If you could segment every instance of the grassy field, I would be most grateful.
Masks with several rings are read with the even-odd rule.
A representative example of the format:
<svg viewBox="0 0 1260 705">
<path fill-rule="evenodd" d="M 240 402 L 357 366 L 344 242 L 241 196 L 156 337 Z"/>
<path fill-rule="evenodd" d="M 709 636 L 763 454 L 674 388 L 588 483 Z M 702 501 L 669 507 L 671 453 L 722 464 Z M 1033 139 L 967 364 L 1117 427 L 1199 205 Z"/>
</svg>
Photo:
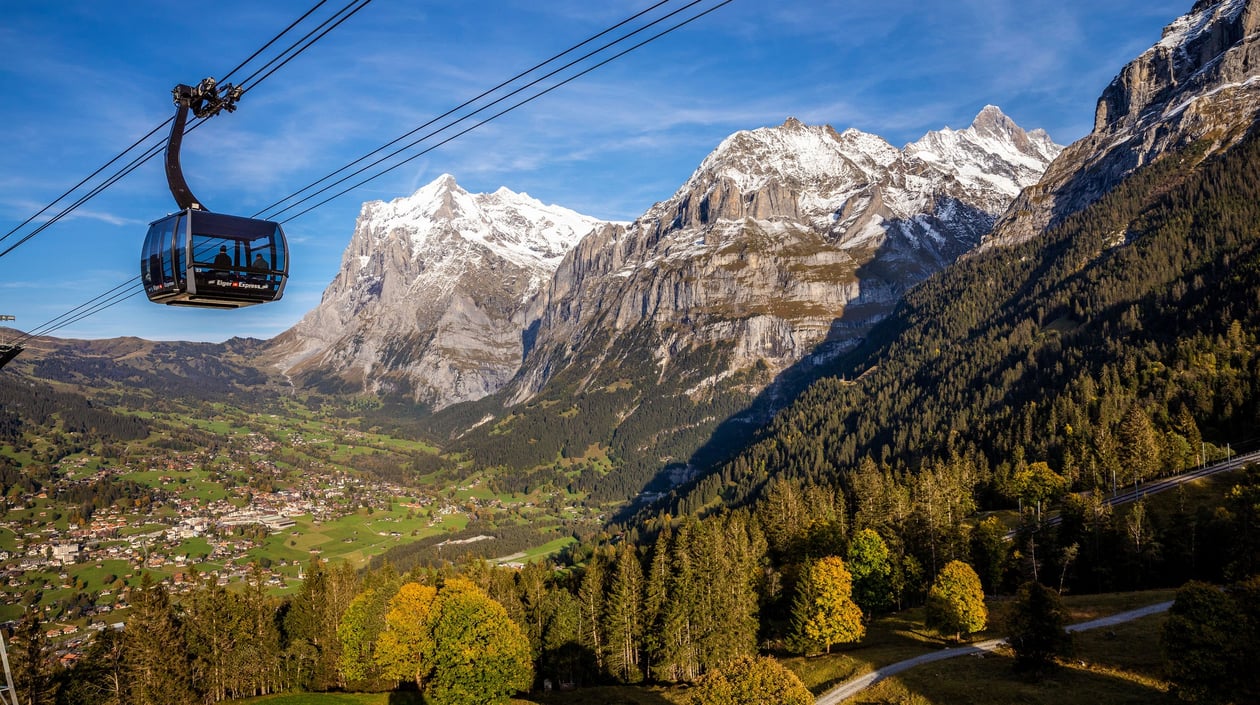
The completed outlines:
<svg viewBox="0 0 1260 705">
<path fill-rule="evenodd" d="M 944 648 L 948 645 L 944 639 L 923 627 L 923 608 L 913 608 L 874 621 L 868 626 L 867 635 L 859 644 L 846 647 L 833 647 L 831 654 L 783 659 L 784 664 L 798 675 L 811 692 L 820 693 L 836 685 L 886 665 Z M 975 635 L 977 641 L 1000 636 L 991 630 Z"/>
<path fill-rule="evenodd" d="M 897 703 L 908 705 L 1002 705 L 1013 703 L 1032 705 L 1171 704 L 1178 701 L 1168 693 L 1168 684 L 1162 676 L 1162 660 L 1159 650 L 1159 632 L 1167 615 L 1155 615 L 1107 629 L 1076 634 L 1074 653 L 1049 674 L 1038 680 L 1014 673 L 1012 654 L 1008 649 L 981 657 L 970 656 L 933 663 L 901 673 L 870 688 L 845 702 L 854 705 Z"/>
<path fill-rule="evenodd" d="M 1051 673 L 1038 681 L 1013 672 L 1013 654 L 1008 648 L 982 656 L 968 656 L 927 664 L 889 678 L 845 702 L 857 705 L 896 703 L 907 705 L 994 705 L 1023 702 L 1032 705 L 1096 705 L 1100 703 L 1174 703 L 1167 693 L 1168 685 L 1162 675 L 1162 656 L 1159 649 L 1159 632 L 1167 615 L 1160 614 L 1108 628 L 1077 633 L 1074 638 L 1074 652 Z M 1158 590 L 1130 593 L 1068 596 L 1064 601 L 1073 624 L 1173 599 L 1175 591 Z M 1001 635 L 1002 604 L 992 604 L 990 637 Z M 814 693 L 827 689 L 814 687 Z"/>
<path fill-rule="evenodd" d="M 869 625 L 866 638 L 856 646 L 834 648 L 830 655 L 783 658 L 783 663 L 797 674 L 812 692 L 819 694 L 841 683 L 870 672 L 876 668 L 951 646 L 949 641 L 922 627 L 922 609 L 911 609 L 875 621 Z M 1132 593 L 1068 596 L 1065 600 L 1072 624 L 1172 599 L 1175 591 L 1160 590 Z M 1006 600 L 990 600 L 990 626 L 984 631 L 972 636 L 972 642 L 1003 636 L 1002 617 Z M 956 660 L 950 660 L 923 668 L 950 669 Z M 894 698 L 890 700 L 853 700 L 858 703 L 877 702 L 901 702 Z M 1097 634 L 1086 632 L 1080 638 L 1095 638 Z M 946 700 L 941 702 L 970 702 L 964 695 L 962 700 Z M 1025 702 L 1018 697 L 1011 700 L 993 702 Z"/>
</svg>

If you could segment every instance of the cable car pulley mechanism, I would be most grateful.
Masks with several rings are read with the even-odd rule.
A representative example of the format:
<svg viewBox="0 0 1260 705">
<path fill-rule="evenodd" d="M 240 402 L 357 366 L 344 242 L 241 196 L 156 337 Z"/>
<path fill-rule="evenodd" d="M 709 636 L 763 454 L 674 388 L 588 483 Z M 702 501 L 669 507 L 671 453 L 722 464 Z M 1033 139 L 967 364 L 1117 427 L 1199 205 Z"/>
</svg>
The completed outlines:
<svg viewBox="0 0 1260 705">
<path fill-rule="evenodd" d="M 221 86 L 212 78 L 206 78 L 196 86 L 178 85 L 172 90 L 176 111 L 165 151 L 165 166 L 169 189 L 180 211 L 151 222 L 141 254 L 141 276 L 148 299 L 156 303 L 207 308 L 236 308 L 280 300 L 288 276 L 288 248 L 282 228 L 277 222 L 210 212 L 192 193 L 183 175 L 179 156 L 189 111 L 202 120 L 224 111 L 233 112 L 244 90 L 229 83 Z"/>
</svg>

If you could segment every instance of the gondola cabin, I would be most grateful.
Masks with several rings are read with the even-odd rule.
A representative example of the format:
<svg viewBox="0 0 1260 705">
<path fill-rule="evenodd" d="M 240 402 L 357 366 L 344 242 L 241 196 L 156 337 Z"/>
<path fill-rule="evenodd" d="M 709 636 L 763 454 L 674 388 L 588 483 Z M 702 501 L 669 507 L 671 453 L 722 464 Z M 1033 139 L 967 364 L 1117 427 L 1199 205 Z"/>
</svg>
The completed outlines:
<svg viewBox="0 0 1260 705">
<path fill-rule="evenodd" d="M 275 222 L 216 213 L 190 208 L 156 221 L 150 225 L 142 251 L 141 274 L 145 291 L 150 301 L 171 305 L 218 308 L 237 308 L 280 300 L 288 274 L 288 250 L 282 227 Z"/>
</svg>

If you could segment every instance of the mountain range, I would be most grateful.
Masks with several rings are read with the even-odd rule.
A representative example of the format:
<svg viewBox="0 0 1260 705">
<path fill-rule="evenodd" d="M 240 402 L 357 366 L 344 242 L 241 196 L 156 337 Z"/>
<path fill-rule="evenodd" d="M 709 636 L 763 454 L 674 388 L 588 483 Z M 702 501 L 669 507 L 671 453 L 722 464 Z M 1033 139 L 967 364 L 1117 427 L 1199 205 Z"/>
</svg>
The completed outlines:
<svg viewBox="0 0 1260 705">
<path fill-rule="evenodd" d="M 676 193 L 630 224 L 606 223 L 502 189 L 493 194 L 468 194 L 447 174 L 407 198 L 364 205 L 339 273 L 317 307 L 269 346 L 273 361 L 295 384 L 331 391 L 407 396 L 436 410 L 501 392 L 507 406 L 532 398 L 558 373 L 576 364 L 593 376 L 603 361 L 615 361 L 629 347 L 649 345 L 662 377 L 679 375 L 670 362 L 682 352 L 715 345 L 723 350 L 707 376 L 719 380 L 760 365 L 765 372 L 751 381 L 751 393 L 808 355 L 827 357 L 850 345 L 892 308 L 902 292 L 975 246 L 1020 189 L 1033 183 L 1060 149 L 1043 131 L 1025 132 L 991 105 L 967 129 L 934 132 L 899 150 L 878 137 L 852 129 L 842 132 L 789 119 L 781 126 L 736 133 L 722 143 Z"/>
<path fill-rule="evenodd" d="M 1041 131 L 1026 132 L 993 106 L 985 106 L 966 129 L 941 129 L 899 149 L 878 136 L 787 120 L 781 125 L 738 132 L 722 142 L 675 193 L 630 223 L 603 222 L 502 189 L 492 194 L 469 194 L 445 175 L 408 198 L 364 204 L 340 270 L 318 306 L 292 329 L 271 341 L 230 341 L 222 351 L 259 364 L 258 380 L 274 377 L 299 390 L 370 396 L 431 411 L 426 432 L 476 465 L 525 471 L 552 464 L 592 475 L 585 488 L 606 484 L 602 497 L 625 500 L 662 475 L 669 486 L 695 476 L 765 428 L 765 423 L 817 377 L 852 389 L 851 403 L 890 403 L 889 390 L 915 388 L 919 401 L 948 397 L 962 409 L 975 388 L 993 396 L 1013 380 L 1030 380 L 1028 389 L 1011 398 L 985 397 L 984 413 L 1003 407 L 1005 424 L 1038 395 L 1035 353 L 994 362 L 984 378 L 948 379 L 920 355 L 927 340 L 960 371 L 983 356 L 965 353 L 976 339 L 1006 351 L 1009 340 L 1064 340 L 1067 333 L 1088 329 L 1092 302 L 1114 299 L 1074 289 L 1141 252 L 1147 220 L 1120 217 L 1133 203 L 1155 209 L 1159 195 L 1246 145 L 1260 108 L 1256 33 L 1260 1 L 1198 2 L 1102 91 L 1092 134 L 1063 149 Z M 895 414 L 846 421 L 844 459 L 909 447 L 913 435 L 970 427 L 967 420 L 934 418 L 931 429 L 908 430 L 910 405 Z M 138 357 L 126 357 L 110 375 L 151 379 L 214 376 L 213 350 L 156 347 L 168 360 L 150 371 Z M 16 367 L 80 379 L 66 360 L 108 355 L 106 342 L 60 344 L 42 339 Z M 1132 284 L 1130 303 L 1167 295 L 1183 271 L 1171 265 L 1161 279 Z M 975 290 L 987 277 L 1021 287 L 1018 313 Z M 1070 227 L 1092 234 L 1098 218 L 1110 224 L 1097 243 L 1072 240 Z M 1117 309 L 1092 314 L 1112 331 L 1122 329 Z M 957 340 L 927 336 L 932 320 L 960 336 Z M 1211 277 L 1199 272 L 1180 284 L 1189 292 Z M 1160 184 L 1154 191 L 1133 191 L 1143 179 Z M 921 361 L 923 368 L 905 369 L 891 360 Z M 1079 280 L 1037 278 L 1063 271 Z M 879 376 L 896 368 L 906 379 Z"/>
</svg>

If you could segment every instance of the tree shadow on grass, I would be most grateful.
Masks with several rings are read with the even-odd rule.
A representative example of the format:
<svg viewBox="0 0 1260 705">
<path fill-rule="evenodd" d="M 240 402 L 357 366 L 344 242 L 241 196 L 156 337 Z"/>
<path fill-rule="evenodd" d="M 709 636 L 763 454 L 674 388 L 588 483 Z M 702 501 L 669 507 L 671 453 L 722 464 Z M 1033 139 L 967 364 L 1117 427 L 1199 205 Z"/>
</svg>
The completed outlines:
<svg viewBox="0 0 1260 705">
<path fill-rule="evenodd" d="M 553 691 L 549 693 L 536 693 L 520 697 L 519 700 L 547 705 L 677 705 L 674 701 L 668 699 L 656 688 L 628 686 L 597 686 L 564 691 Z"/>
</svg>

